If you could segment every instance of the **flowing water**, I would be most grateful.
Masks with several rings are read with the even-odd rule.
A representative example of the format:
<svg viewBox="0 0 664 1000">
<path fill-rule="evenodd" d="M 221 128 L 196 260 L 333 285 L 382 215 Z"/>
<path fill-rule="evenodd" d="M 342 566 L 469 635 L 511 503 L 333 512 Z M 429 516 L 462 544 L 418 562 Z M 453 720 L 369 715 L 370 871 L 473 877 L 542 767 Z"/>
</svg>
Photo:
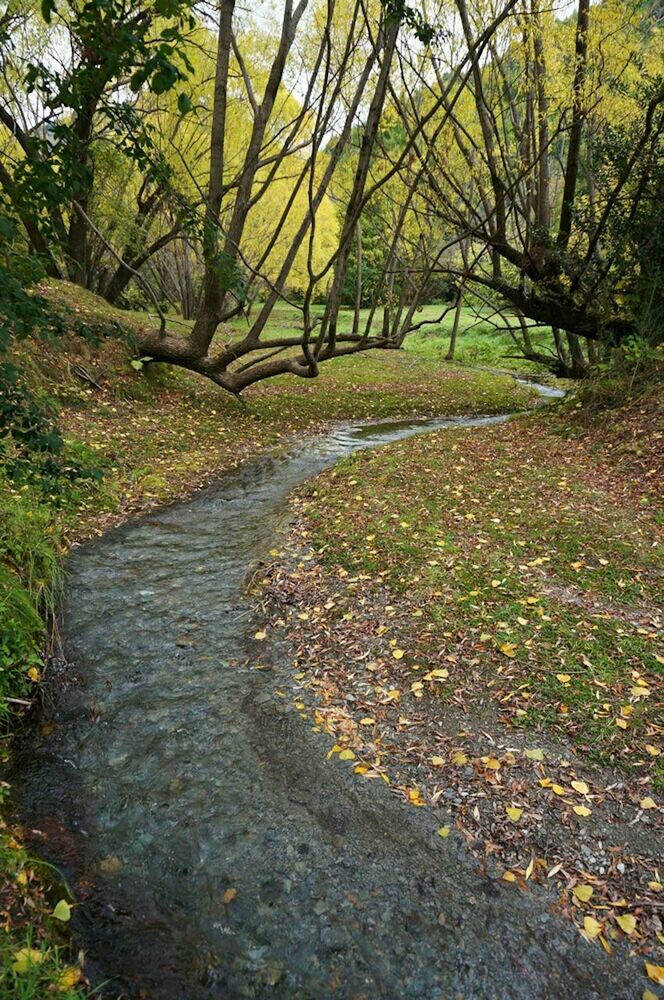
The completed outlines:
<svg viewBox="0 0 664 1000">
<path fill-rule="evenodd" d="M 436 837 L 440 820 L 432 811 L 407 808 L 376 783 L 360 782 L 345 763 L 326 760 L 326 738 L 312 733 L 286 696 L 290 680 L 287 649 L 272 641 L 257 643 L 244 580 L 287 524 L 287 494 L 299 483 L 354 451 L 435 429 L 496 423 L 504 417 L 479 417 L 344 426 L 255 460 L 189 500 L 158 511 L 72 552 L 62 630 L 66 657 L 50 714 L 17 746 L 12 777 L 22 820 L 44 852 L 70 876 L 81 902 L 74 915 L 75 933 L 88 954 L 87 969 L 94 981 L 110 980 L 104 995 L 163 1000 L 214 998 L 417 1000 L 632 996 L 633 973 L 627 964 L 609 963 L 599 948 L 588 946 L 571 926 L 550 911 L 544 896 L 517 892 L 480 875 L 457 839 Z M 272 669 L 255 671 L 257 658 Z"/>
</svg>

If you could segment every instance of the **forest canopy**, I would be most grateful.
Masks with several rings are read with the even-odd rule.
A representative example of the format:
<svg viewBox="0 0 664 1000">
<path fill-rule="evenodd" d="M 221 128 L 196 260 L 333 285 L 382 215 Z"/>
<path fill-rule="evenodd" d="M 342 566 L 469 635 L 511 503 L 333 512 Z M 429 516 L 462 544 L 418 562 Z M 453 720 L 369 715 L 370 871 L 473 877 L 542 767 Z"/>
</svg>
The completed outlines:
<svg viewBox="0 0 664 1000">
<path fill-rule="evenodd" d="M 490 310 L 497 329 L 508 329 L 517 352 L 562 374 L 579 376 L 616 344 L 660 337 L 663 307 L 664 90 L 661 12 L 656 4 L 608 0 L 546 7 L 537 0 L 411 5 L 350 0 L 308 0 L 260 5 L 250 13 L 225 0 L 216 8 L 183 0 L 75 2 L 22 0 L 7 5 L 0 20 L 2 43 L 0 90 L 0 194 L 7 265 L 16 273 L 27 258 L 51 277 L 68 279 L 120 306 L 158 310 L 161 330 L 146 330 L 138 346 L 143 355 L 198 371 L 233 393 L 276 373 L 315 376 L 322 361 L 374 347 L 397 348 L 422 324 L 421 306 L 437 301 L 442 315 L 472 301 Z M 269 316 L 281 300 L 298 306 L 302 322 L 279 337 L 265 334 Z M 167 311 L 194 321 L 189 333 L 175 335 L 165 327 Z M 351 330 L 340 330 L 340 309 L 353 309 Z M 228 334 L 227 323 L 241 319 L 244 335 Z"/>
</svg>

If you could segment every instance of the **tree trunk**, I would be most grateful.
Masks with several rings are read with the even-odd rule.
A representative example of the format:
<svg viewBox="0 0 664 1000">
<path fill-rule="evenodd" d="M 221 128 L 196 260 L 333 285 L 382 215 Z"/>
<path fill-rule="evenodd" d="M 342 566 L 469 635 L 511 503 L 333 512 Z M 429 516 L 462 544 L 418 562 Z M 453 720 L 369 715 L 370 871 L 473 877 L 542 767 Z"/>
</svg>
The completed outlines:
<svg viewBox="0 0 664 1000">
<path fill-rule="evenodd" d="M 451 362 L 454 358 L 458 332 L 463 303 L 463 294 L 464 288 L 463 283 L 460 283 L 457 292 L 453 322 L 450 337 L 448 350 L 445 359 Z"/>
</svg>

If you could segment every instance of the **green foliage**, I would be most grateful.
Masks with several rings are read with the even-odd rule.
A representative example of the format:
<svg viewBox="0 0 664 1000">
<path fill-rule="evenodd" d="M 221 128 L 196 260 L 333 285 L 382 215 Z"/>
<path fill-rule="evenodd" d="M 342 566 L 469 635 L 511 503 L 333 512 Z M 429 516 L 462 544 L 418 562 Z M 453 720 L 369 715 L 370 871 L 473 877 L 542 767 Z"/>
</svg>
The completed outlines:
<svg viewBox="0 0 664 1000">
<path fill-rule="evenodd" d="M 2 625 L 0 632 L 0 718 L 6 718 L 9 712 L 8 698 L 24 698 L 30 686 L 29 671 L 39 671 L 46 632 L 45 621 L 54 611 L 60 580 L 59 557 L 60 540 L 52 510 L 29 489 L 15 490 L 0 469 L 0 618 Z M 39 673 L 33 673 L 34 680 Z"/>
</svg>

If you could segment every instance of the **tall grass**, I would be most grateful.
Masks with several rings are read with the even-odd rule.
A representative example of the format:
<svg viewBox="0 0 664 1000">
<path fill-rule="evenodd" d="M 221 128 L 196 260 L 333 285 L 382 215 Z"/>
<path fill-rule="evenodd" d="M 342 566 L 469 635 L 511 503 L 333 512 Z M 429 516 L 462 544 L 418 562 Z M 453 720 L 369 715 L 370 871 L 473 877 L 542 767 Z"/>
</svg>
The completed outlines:
<svg viewBox="0 0 664 1000">
<path fill-rule="evenodd" d="M 14 703 L 9 699 L 24 699 L 39 676 L 47 634 L 47 622 L 55 611 L 61 578 L 60 561 L 60 536 L 53 510 L 37 501 L 32 490 L 15 488 L 0 473 L 0 622 L 0 719 L 5 725 Z"/>
</svg>

